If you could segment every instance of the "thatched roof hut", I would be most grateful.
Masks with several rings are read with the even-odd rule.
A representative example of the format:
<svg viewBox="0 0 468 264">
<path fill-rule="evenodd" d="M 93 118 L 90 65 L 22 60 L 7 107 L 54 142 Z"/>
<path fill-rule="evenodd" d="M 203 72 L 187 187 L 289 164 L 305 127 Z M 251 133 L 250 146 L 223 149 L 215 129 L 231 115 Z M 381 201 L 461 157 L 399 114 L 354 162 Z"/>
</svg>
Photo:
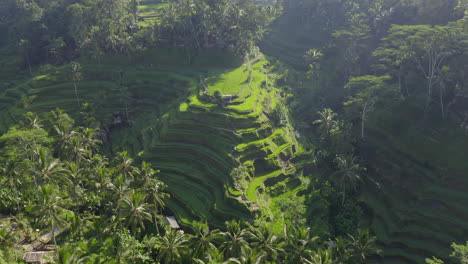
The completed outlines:
<svg viewBox="0 0 468 264">
<path fill-rule="evenodd" d="M 32 252 L 28 252 L 23 256 L 23 260 L 27 263 L 40 264 L 46 264 L 50 263 L 54 256 L 54 252 L 52 251 L 34 251 Z"/>
</svg>

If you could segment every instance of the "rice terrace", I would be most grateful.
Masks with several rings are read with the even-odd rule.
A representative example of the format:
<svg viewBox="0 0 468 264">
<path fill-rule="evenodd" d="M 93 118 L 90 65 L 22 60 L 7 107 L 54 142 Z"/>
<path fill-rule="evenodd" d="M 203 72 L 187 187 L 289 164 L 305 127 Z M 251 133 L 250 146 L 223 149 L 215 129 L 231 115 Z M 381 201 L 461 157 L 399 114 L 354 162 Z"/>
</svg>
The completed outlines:
<svg viewBox="0 0 468 264">
<path fill-rule="evenodd" d="M 0 264 L 39 263 L 76 263 L 299 264 L 468 264 L 468 2 L 464 0 L 147 0 L 1 0 L 0 9 Z"/>
</svg>

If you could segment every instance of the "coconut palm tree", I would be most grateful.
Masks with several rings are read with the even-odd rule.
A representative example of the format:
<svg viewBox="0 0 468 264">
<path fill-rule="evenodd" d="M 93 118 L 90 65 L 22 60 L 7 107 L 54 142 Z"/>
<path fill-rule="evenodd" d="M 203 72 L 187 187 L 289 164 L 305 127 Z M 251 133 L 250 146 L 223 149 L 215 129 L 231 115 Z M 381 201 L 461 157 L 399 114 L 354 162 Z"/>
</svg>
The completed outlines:
<svg viewBox="0 0 468 264">
<path fill-rule="evenodd" d="M 285 263 L 300 263 L 300 259 L 306 258 L 312 253 L 312 249 L 316 246 L 317 240 L 320 239 L 316 236 L 312 236 L 310 228 L 303 226 L 295 226 L 291 225 L 286 231 L 285 238 L 286 236 L 286 243 L 285 248 L 287 259 Z"/>
<path fill-rule="evenodd" d="M 282 250 L 280 245 L 281 243 L 281 238 L 274 234 L 271 224 L 263 223 L 257 227 L 249 224 L 248 233 L 249 237 L 251 241 L 251 245 L 255 248 L 261 250 L 265 255 L 265 260 L 270 261 L 277 260 L 279 254 Z"/>
<path fill-rule="evenodd" d="M 212 231 L 206 222 L 196 222 L 193 226 L 194 231 L 194 235 L 190 237 L 189 242 L 190 246 L 192 249 L 191 257 L 203 260 L 210 260 L 210 253 L 216 250 L 214 243 L 214 241 L 222 235 L 216 230 Z"/>
<path fill-rule="evenodd" d="M 90 152 L 91 153 L 95 152 L 98 148 L 99 144 L 103 144 L 101 140 L 97 139 L 96 130 L 91 128 L 83 128 L 80 132 L 81 145 L 83 149 Z"/>
<path fill-rule="evenodd" d="M 79 167 L 76 163 L 72 162 L 68 162 L 65 167 L 63 173 L 64 171 L 64 176 L 62 180 L 64 180 L 71 198 L 74 200 L 74 205 L 78 205 L 82 196 L 84 191 L 83 180 L 84 175 L 85 171 L 84 169 Z"/>
<path fill-rule="evenodd" d="M 21 172 L 20 164 L 14 160 L 5 161 L 3 166 L 0 166 L 0 173 L 3 177 L 4 183 L 11 191 L 12 197 L 16 204 L 16 210 L 19 211 L 20 209 L 21 193 L 19 191 L 23 184 Z"/>
<path fill-rule="evenodd" d="M 129 109 L 128 105 L 132 98 L 132 94 L 127 86 L 120 85 L 118 93 L 119 93 L 120 100 L 123 104 L 125 109 L 125 114 L 126 122 L 130 122 L 129 115 Z"/>
<path fill-rule="evenodd" d="M 267 262 L 266 257 L 266 253 L 254 248 L 247 250 L 245 255 L 238 258 L 230 258 L 224 262 L 222 263 L 225 264 L 254 264 L 273 263 L 271 262 Z"/>
<path fill-rule="evenodd" d="M 4 257 L 5 261 L 10 261 L 11 259 L 12 263 L 14 263 L 11 254 L 11 250 L 15 244 L 16 242 L 16 236 L 14 232 L 7 230 L 7 228 L 0 228 L 0 257 Z"/>
<path fill-rule="evenodd" d="M 376 237 L 371 236 L 369 230 L 359 230 L 355 236 L 348 234 L 350 245 L 350 253 L 355 262 L 353 263 L 359 263 L 363 264 L 368 263 L 368 257 L 373 256 L 380 254 L 381 252 L 375 245 Z"/>
<path fill-rule="evenodd" d="M 38 116 L 37 115 L 37 114 L 31 112 L 27 112 L 25 115 L 25 119 L 26 119 L 25 125 L 27 129 L 37 129 L 42 128 L 42 124 L 41 124 Z"/>
<path fill-rule="evenodd" d="M 225 264 L 224 259 L 223 252 L 217 248 L 216 247 L 212 250 L 209 250 L 206 255 L 207 259 L 200 259 L 194 258 L 193 261 L 194 263 L 199 264 L 218 264 L 222 263 Z"/>
<path fill-rule="evenodd" d="M 57 247 L 55 233 L 56 229 L 61 227 L 65 222 L 62 218 L 62 214 L 64 210 L 62 206 L 62 197 L 55 191 L 58 189 L 57 186 L 46 184 L 40 190 L 40 198 L 36 206 L 36 210 L 39 214 L 39 220 L 51 228 L 51 236 L 56 249 Z"/>
<path fill-rule="evenodd" d="M 323 138 L 328 139 L 332 135 L 338 131 L 339 127 L 338 128 L 338 123 L 335 119 L 337 115 L 337 114 L 333 112 L 333 110 L 329 108 L 326 108 L 320 112 L 318 112 L 320 118 L 313 122 L 313 124 L 319 124 L 318 129 Z"/>
<path fill-rule="evenodd" d="M 39 149 L 39 158 L 36 163 L 36 168 L 34 168 L 32 172 L 34 176 L 35 184 L 40 183 L 48 183 L 52 180 L 57 180 L 60 175 L 64 173 L 64 169 L 62 167 L 60 160 L 53 158 L 50 152 L 47 148 L 41 147 Z"/>
<path fill-rule="evenodd" d="M 143 161 L 141 167 L 140 173 L 138 179 L 141 184 L 141 186 L 148 186 L 153 184 L 152 180 L 154 179 L 154 175 L 160 172 L 159 170 L 154 170 L 148 162 Z"/>
<path fill-rule="evenodd" d="M 239 258 L 245 255 L 247 249 L 249 249 L 249 245 L 247 241 L 247 230 L 245 230 L 237 220 L 233 220 L 229 222 L 226 222 L 227 231 L 222 233 L 223 237 L 223 241 L 221 245 L 222 250 L 226 259 L 233 258 Z"/>
<path fill-rule="evenodd" d="M 158 255 L 157 257 L 160 262 L 165 264 L 174 263 L 179 263 L 187 252 L 188 248 L 188 240 L 186 235 L 181 231 L 176 231 L 175 229 L 171 229 L 167 228 L 165 234 L 165 235 L 157 238 L 157 242 L 156 246 L 158 250 Z"/>
<path fill-rule="evenodd" d="M 77 82 L 81 80 L 82 73 L 81 75 L 81 66 L 79 63 L 75 62 L 71 62 L 70 65 L 70 75 L 73 82 L 75 94 L 78 106 L 78 107 L 82 106 L 80 104 L 80 100 L 79 100 L 77 87 L 76 82 Z"/>
<path fill-rule="evenodd" d="M 132 160 L 129 155 L 125 150 L 124 152 L 120 152 L 117 156 L 117 160 L 118 164 L 116 167 L 117 174 L 118 173 L 122 175 L 123 175 L 126 180 L 133 180 L 135 175 L 139 174 L 140 173 L 137 167 L 132 166 L 133 162 L 133 158 Z"/>
<path fill-rule="evenodd" d="M 165 207 L 165 199 L 170 197 L 170 195 L 164 191 L 168 187 L 164 183 L 155 179 L 149 179 L 143 187 L 143 189 L 146 194 L 146 198 L 147 202 L 151 204 L 153 207 L 152 211 L 156 229 L 159 235 L 159 228 L 157 219 L 160 214 L 160 210 Z"/>
<path fill-rule="evenodd" d="M 120 206 L 119 216 L 132 231 L 134 235 L 139 226 L 143 231 L 145 228 L 145 221 L 153 219 L 150 213 L 150 206 L 145 201 L 146 197 L 143 193 L 133 190 L 127 195 L 119 202 Z"/>
<path fill-rule="evenodd" d="M 113 203 L 115 212 L 119 212 L 121 205 L 120 200 L 121 202 L 130 191 L 130 186 L 131 182 L 127 180 L 125 180 L 123 176 L 121 175 L 120 175 L 115 178 L 113 183 L 109 181 L 107 183 L 106 188 L 111 191 L 111 202 Z M 107 175 L 103 177 L 108 177 Z M 106 172 L 103 173 L 107 174 Z"/>
<path fill-rule="evenodd" d="M 53 263 L 60 264 L 79 264 L 90 263 L 91 258 L 90 256 L 86 256 L 87 247 L 85 243 L 81 242 L 77 243 L 69 244 L 62 246 L 58 249 L 59 255 L 58 259 Z"/>
<path fill-rule="evenodd" d="M 357 162 L 356 157 L 351 154 L 349 155 L 343 155 L 335 157 L 335 162 L 337 166 L 338 170 L 330 176 L 331 180 L 342 189 L 342 204 L 344 204 L 345 197 L 347 188 L 355 189 L 358 182 L 362 180 L 360 175 L 364 170 Z"/>
<path fill-rule="evenodd" d="M 319 250 L 315 251 L 307 257 L 301 259 L 301 263 L 308 264 L 333 264 L 338 263 L 340 262 L 335 262 L 332 257 L 332 251 L 329 249 L 317 249 Z"/>
<path fill-rule="evenodd" d="M 350 244 L 348 240 L 341 237 L 337 237 L 334 241 L 328 241 L 327 244 L 330 249 L 332 249 L 333 256 L 333 260 L 337 263 L 346 263 L 349 259 L 349 248 Z"/>
</svg>

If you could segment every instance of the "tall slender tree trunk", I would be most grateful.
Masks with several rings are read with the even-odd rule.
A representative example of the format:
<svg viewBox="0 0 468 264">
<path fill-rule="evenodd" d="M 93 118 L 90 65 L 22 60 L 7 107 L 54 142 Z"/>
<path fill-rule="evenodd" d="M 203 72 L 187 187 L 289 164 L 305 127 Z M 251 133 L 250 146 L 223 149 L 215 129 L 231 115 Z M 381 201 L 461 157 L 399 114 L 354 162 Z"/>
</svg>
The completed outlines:
<svg viewBox="0 0 468 264">
<path fill-rule="evenodd" d="M 439 93 L 440 101 L 441 113 L 443 118 L 445 119 L 445 114 L 443 98 L 444 86 L 445 86 L 442 81 L 440 85 L 441 86 L 439 90 L 440 94 Z"/>
<path fill-rule="evenodd" d="M 345 197 L 346 193 L 346 187 L 347 186 L 343 185 L 343 189 L 342 202 L 342 206 L 344 206 Z"/>
<path fill-rule="evenodd" d="M 25 55 L 27 62 L 30 75 L 31 76 L 33 76 L 32 69 L 31 65 L 28 51 L 26 51 Z"/>
<path fill-rule="evenodd" d="M 129 122 L 129 118 L 128 103 L 126 99 L 125 101 L 125 106 L 126 116 L 127 122 Z"/>
<path fill-rule="evenodd" d="M 402 82 L 402 78 L 400 72 L 398 75 L 398 79 L 399 89 L 400 92 L 403 96 Z"/>
<path fill-rule="evenodd" d="M 55 236 L 55 228 L 52 220 L 51 222 L 52 234 L 51 233 L 52 237 L 53 240 L 54 244 L 54 245 L 56 252 L 57 258 L 59 258 L 59 252 L 57 246 L 57 244 Z"/>
<path fill-rule="evenodd" d="M 367 108 L 367 102 L 363 109 L 361 117 L 361 139 L 364 139 L 365 135 L 365 124 Z"/>
<path fill-rule="evenodd" d="M 425 109 L 426 114 L 429 108 L 432 97 L 433 80 L 433 77 L 429 77 L 428 80 L 428 87 L 426 103 L 425 108 Z"/>
<path fill-rule="evenodd" d="M 156 212 L 154 214 L 154 218 L 156 230 L 158 235 L 160 235 L 160 233 L 158 223 L 158 214 L 156 209 Z"/>
<path fill-rule="evenodd" d="M 77 90 L 76 81 L 74 77 L 73 79 L 74 89 L 77 102 L 78 106 L 79 107 L 80 107 L 80 103 Z"/>
</svg>

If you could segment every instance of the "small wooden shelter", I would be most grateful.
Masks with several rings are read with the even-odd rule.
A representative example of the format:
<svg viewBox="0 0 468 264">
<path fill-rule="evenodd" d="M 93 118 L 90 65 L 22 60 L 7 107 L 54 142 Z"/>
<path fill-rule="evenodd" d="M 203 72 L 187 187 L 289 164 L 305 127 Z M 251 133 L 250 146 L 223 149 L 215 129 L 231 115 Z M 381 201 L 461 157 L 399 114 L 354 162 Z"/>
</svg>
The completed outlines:
<svg viewBox="0 0 468 264">
<path fill-rule="evenodd" d="M 173 229 L 180 229 L 180 227 L 177 221 L 174 216 L 165 216 L 165 221 L 168 226 Z"/>
<path fill-rule="evenodd" d="M 234 96 L 232 95 L 223 95 L 222 98 L 224 102 L 225 103 L 229 103 L 229 104 L 233 102 Z"/>
<path fill-rule="evenodd" d="M 54 251 L 35 251 L 31 252 L 27 252 L 23 257 L 24 262 L 28 263 L 37 264 L 46 264 L 51 263 L 54 257 Z"/>
</svg>

